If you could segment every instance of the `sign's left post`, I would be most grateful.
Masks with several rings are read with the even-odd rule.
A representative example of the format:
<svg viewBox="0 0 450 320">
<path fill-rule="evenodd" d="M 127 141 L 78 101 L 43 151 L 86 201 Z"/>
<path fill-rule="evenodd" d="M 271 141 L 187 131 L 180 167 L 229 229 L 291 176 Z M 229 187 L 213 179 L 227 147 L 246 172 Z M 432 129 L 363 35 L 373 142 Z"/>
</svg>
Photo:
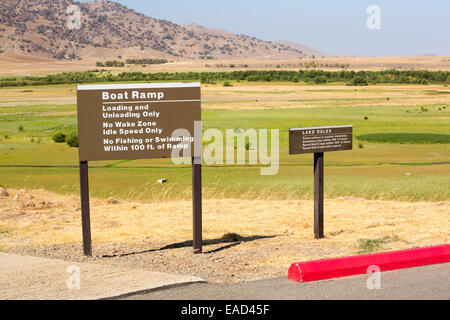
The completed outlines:
<svg viewBox="0 0 450 320">
<path fill-rule="evenodd" d="M 91 256 L 92 254 L 91 234 L 90 217 L 89 191 L 88 165 L 88 161 L 80 161 L 79 164 L 80 179 L 81 199 L 82 228 L 83 240 L 83 250 L 85 256 Z"/>
</svg>

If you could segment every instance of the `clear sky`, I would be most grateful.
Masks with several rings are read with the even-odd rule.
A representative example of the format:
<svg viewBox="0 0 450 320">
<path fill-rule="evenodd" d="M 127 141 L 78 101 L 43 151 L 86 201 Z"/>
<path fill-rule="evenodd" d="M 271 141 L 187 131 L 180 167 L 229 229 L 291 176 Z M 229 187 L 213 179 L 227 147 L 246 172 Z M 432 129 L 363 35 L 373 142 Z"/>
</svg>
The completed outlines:
<svg viewBox="0 0 450 320">
<path fill-rule="evenodd" d="M 410 56 L 430 54 L 450 56 L 450 0 L 317 0 L 311 1 L 299 0 L 176 0 L 115 0 L 126 6 L 154 18 L 165 19 L 178 24 L 193 22 L 204 26 L 224 29 L 234 33 L 250 35 L 266 40 L 288 40 L 300 43 L 329 54 L 352 56 Z M 367 26 L 367 21 L 370 15 L 366 11 L 370 5 L 379 6 L 381 13 L 381 29 L 371 31 Z"/>
</svg>

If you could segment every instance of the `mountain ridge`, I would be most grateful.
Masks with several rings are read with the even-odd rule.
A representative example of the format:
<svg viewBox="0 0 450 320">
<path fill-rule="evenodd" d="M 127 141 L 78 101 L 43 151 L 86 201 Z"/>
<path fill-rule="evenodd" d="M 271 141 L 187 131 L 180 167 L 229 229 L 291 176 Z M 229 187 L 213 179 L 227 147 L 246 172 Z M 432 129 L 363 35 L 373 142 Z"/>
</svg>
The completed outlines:
<svg viewBox="0 0 450 320">
<path fill-rule="evenodd" d="M 193 59 L 254 58 L 294 58 L 309 57 L 309 54 L 284 43 L 266 41 L 244 35 L 237 35 L 223 30 L 208 28 L 192 24 L 181 26 L 166 20 L 152 18 L 128 8 L 116 2 L 103 0 L 92 2 L 80 3 L 70 0 L 1 0 L 0 5 L 0 54 L 9 55 L 38 56 L 42 58 L 65 60 L 84 60 L 151 57 L 156 58 L 168 58 L 172 60 Z M 81 29 L 70 30 L 67 26 L 68 15 L 67 8 L 74 5 L 79 6 L 81 15 Z"/>
</svg>

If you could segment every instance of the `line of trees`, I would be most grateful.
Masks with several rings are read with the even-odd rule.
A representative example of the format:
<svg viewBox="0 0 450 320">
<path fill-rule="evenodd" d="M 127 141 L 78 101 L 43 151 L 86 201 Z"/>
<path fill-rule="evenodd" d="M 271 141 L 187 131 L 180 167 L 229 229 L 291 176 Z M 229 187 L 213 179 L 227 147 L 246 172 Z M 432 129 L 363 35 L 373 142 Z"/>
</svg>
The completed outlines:
<svg viewBox="0 0 450 320">
<path fill-rule="evenodd" d="M 141 65 L 164 64 L 168 62 L 168 60 L 166 59 L 158 59 L 148 58 L 145 58 L 141 59 L 127 59 L 125 63 L 128 64 Z"/>
<path fill-rule="evenodd" d="M 100 61 L 96 62 L 96 66 L 99 67 L 123 67 L 126 65 L 124 64 L 143 65 L 164 64 L 168 62 L 168 61 L 169 60 L 165 59 L 141 58 L 143 59 L 128 59 L 124 62 L 115 60 L 102 62 Z"/>
<path fill-rule="evenodd" d="M 114 61 L 98 62 L 97 61 L 96 66 L 99 67 L 124 67 L 125 65 L 125 63 L 121 61 L 120 61 L 112 60 Z"/>
<path fill-rule="evenodd" d="M 124 72 L 117 74 L 112 74 L 103 70 L 94 70 L 83 72 L 67 72 L 53 75 L 4 78 L 0 78 L 0 87 L 35 85 L 74 84 L 131 81 L 200 81 L 204 83 L 211 83 L 227 81 L 275 82 L 301 82 L 321 84 L 330 83 L 345 83 L 349 85 L 363 85 L 383 83 L 390 84 L 450 84 L 450 71 L 406 70 L 364 71 L 349 71 L 345 70 L 339 71 L 307 70 L 292 71 L 280 70 L 254 70 L 223 72 L 158 72 L 154 73 L 134 72 Z"/>
</svg>

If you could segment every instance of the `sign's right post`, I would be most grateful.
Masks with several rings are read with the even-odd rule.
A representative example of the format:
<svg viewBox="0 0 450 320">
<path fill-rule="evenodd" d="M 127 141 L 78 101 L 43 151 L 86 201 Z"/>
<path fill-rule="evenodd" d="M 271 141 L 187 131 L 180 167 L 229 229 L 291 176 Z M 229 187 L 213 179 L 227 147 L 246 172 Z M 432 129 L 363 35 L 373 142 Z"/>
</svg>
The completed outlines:
<svg viewBox="0 0 450 320">
<path fill-rule="evenodd" d="M 314 233 L 316 239 L 320 239 L 324 238 L 324 153 L 322 152 L 320 153 L 314 153 Z"/>
<path fill-rule="evenodd" d="M 298 128 L 290 129 L 289 136 L 289 154 L 299 154 L 314 153 L 314 232 L 316 240 L 324 238 L 324 152 L 352 150 L 353 146 L 353 127 L 350 125 L 342 126 L 317 127 L 303 128 Z"/>
</svg>

